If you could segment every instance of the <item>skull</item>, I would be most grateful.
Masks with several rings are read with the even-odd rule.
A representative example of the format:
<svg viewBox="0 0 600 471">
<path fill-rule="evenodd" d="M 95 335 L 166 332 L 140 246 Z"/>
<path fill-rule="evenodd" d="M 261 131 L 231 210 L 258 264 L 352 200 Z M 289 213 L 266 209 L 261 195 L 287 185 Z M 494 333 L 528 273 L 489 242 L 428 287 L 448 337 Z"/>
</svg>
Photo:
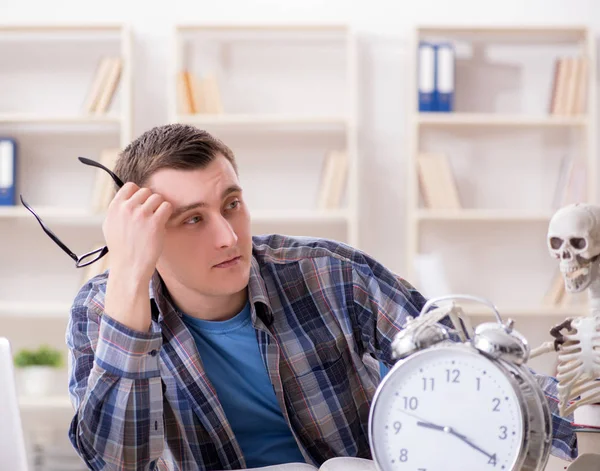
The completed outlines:
<svg viewBox="0 0 600 471">
<path fill-rule="evenodd" d="M 597 278 L 598 264 L 600 249 L 600 206 L 583 203 L 576 203 L 564 207 L 557 211 L 550 221 L 547 237 L 548 248 L 552 256 L 560 260 L 560 270 L 564 280 L 566 289 L 570 292 L 579 292 L 587 289 L 592 279 Z"/>
</svg>

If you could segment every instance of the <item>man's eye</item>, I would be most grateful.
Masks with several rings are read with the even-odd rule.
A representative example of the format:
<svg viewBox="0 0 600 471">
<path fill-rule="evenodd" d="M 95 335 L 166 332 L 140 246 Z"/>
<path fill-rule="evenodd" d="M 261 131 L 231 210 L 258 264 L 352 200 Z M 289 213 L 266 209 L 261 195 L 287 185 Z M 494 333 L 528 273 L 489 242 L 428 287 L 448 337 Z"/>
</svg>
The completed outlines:
<svg viewBox="0 0 600 471">
<path fill-rule="evenodd" d="M 240 201 L 238 200 L 234 200 L 226 207 L 229 209 L 234 209 L 238 207 L 240 203 Z"/>
<path fill-rule="evenodd" d="M 202 218 L 199 216 L 195 216 L 190 218 L 185 221 L 185 224 L 189 224 L 191 225 L 196 224 L 202 221 Z"/>
</svg>

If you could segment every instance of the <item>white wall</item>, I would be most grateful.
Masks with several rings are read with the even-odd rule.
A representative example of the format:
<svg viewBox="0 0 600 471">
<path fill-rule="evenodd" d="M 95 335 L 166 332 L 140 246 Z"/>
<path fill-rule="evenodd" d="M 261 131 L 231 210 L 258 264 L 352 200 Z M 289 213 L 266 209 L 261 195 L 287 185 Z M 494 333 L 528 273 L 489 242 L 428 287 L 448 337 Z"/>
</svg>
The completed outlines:
<svg viewBox="0 0 600 471">
<path fill-rule="evenodd" d="M 587 24 L 595 30 L 600 29 L 600 4 L 592 0 L 506 0 L 499 2 L 467 0 L 442 1 L 422 0 L 413 2 L 389 0 L 354 1 L 330 0 L 326 2 L 313 0 L 221 0 L 209 2 L 201 0 L 171 0 L 168 8 L 164 2 L 105 0 L 101 3 L 64 0 L 50 2 L 26 0 L 0 2 L 0 17 L 4 23 L 55 21 L 59 23 L 117 21 L 128 22 L 133 26 L 135 51 L 134 136 L 167 120 L 166 90 L 167 86 L 166 65 L 169 59 L 171 26 L 179 22 L 348 22 L 355 27 L 359 36 L 361 92 L 359 99 L 360 121 L 360 151 L 363 162 L 369 163 L 362 177 L 363 192 L 361 246 L 395 270 L 403 272 L 404 224 L 404 165 L 407 148 L 405 127 L 406 119 L 408 64 L 407 43 L 412 28 L 419 23 L 530 24 Z"/>
</svg>

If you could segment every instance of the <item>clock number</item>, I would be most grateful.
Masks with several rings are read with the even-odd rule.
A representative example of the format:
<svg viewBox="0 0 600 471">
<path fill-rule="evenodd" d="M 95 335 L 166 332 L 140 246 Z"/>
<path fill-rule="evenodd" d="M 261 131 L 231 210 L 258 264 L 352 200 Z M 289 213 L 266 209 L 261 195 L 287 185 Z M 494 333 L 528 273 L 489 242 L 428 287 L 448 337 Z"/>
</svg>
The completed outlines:
<svg viewBox="0 0 600 471">
<path fill-rule="evenodd" d="M 405 396 L 403 397 L 404 401 L 404 407 L 405 409 L 416 410 L 418 406 L 418 398 L 413 396 L 414 397 L 409 397 Z"/>
<path fill-rule="evenodd" d="M 397 421 L 395 421 L 393 425 L 396 432 L 396 434 L 401 430 L 402 426 L 401 422 Z"/>
<path fill-rule="evenodd" d="M 406 449 L 401 449 L 400 454 L 399 460 L 402 462 L 406 462 L 408 459 L 408 450 Z"/>
<path fill-rule="evenodd" d="M 447 369 L 446 372 L 446 376 L 447 382 L 458 383 L 459 383 L 460 370 L 456 369 L 452 369 L 452 370 Z"/>
<path fill-rule="evenodd" d="M 497 412 L 501 410 L 499 408 L 501 401 L 499 398 L 493 398 L 493 400 L 494 406 L 493 411 Z"/>
<path fill-rule="evenodd" d="M 428 384 L 432 392 L 434 389 L 434 378 L 422 378 L 423 382 L 423 390 L 427 392 Z"/>
<path fill-rule="evenodd" d="M 476 378 L 477 387 L 477 391 L 480 391 L 481 387 L 481 378 L 479 377 Z"/>
<path fill-rule="evenodd" d="M 504 440 L 507 438 L 507 427 L 505 426 L 500 426 L 501 433 L 499 437 L 499 439 Z"/>
<path fill-rule="evenodd" d="M 488 464 L 493 464 L 491 465 L 496 466 L 497 462 L 496 454 L 492 454 L 489 459 Z"/>
</svg>

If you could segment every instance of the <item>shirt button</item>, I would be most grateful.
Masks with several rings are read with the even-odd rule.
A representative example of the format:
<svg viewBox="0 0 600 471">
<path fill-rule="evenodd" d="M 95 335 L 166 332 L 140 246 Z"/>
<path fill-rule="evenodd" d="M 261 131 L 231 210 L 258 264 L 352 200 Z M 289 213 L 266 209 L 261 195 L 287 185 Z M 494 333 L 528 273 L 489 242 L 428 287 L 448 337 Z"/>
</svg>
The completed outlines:
<svg viewBox="0 0 600 471">
<path fill-rule="evenodd" d="M 157 350 L 152 350 L 151 352 L 150 350 L 150 355 L 152 356 L 156 356 L 157 354 Z"/>
</svg>

